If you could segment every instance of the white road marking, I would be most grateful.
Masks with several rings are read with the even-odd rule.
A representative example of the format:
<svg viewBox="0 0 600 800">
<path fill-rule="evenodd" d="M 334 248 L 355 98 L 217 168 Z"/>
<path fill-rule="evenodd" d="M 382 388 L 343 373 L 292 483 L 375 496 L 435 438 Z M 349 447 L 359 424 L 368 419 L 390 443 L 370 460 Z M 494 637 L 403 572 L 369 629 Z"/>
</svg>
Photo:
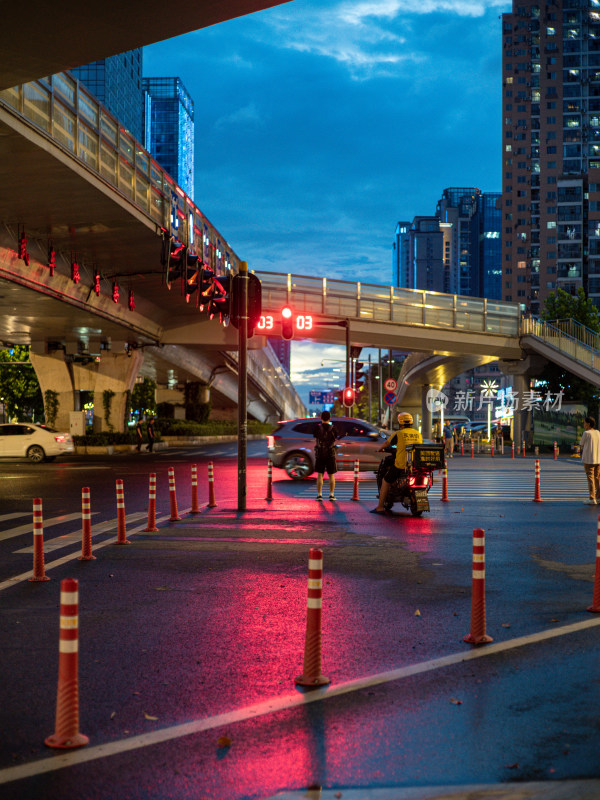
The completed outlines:
<svg viewBox="0 0 600 800">
<path fill-rule="evenodd" d="M 66 534 L 50 539 L 44 539 L 44 554 L 48 553 L 81 540 L 82 536 L 82 531 L 81 527 L 76 530 Z M 91 528 L 91 536 L 93 537 L 111 530 L 117 530 L 118 520 L 114 519 L 96 525 L 92 523 Z M 126 524 L 133 523 L 147 516 L 145 512 L 137 512 L 126 515 Z M 33 553 L 33 545 L 12 552 L 19 554 Z M 99 512 L 91 512 L 96 515 Z"/>
<path fill-rule="evenodd" d="M 245 721 L 281 711 L 304 706 L 309 704 L 413 676 L 422 674 L 446 667 L 516 649 L 521 647 L 600 626 L 600 618 L 596 618 L 548 630 L 479 648 L 465 651 L 338 684 L 314 689 L 305 694 L 294 693 L 272 698 L 256 704 L 210 717 L 172 726 L 125 739 L 56 755 L 26 764 L 0 770 L 0 785 L 54 771 L 64 768 L 159 744 L 197 733 Z"/>
<path fill-rule="evenodd" d="M 0 541 L 7 540 L 31 531 L 33 530 L 33 522 L 5 530 L 0 532 Z M 70 514 L 44 519 L 44 528 L 50 527 L 61 523 L 68 522 L 81 517 L 81 512 L 76 512 Z M 100 512 L 92 512 L 95 514 Z"/>
<path fill-rule="evenodd" d="M 31 510 L 26 512 L 13 512 L 2 515 L 0 515 L 0 522 L 14 519 L 23 517 L 32 516 Z"/>
</svg>

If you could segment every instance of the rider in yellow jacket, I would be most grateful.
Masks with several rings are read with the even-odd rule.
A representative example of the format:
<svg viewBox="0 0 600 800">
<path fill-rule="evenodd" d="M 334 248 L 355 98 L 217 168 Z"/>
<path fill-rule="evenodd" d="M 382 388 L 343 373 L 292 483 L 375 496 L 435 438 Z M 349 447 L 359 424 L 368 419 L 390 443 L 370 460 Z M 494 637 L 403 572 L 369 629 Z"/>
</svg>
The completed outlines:
<svg viewBox="0 0 600 800">
<path fill-rule="evenodd" d="M 371 513 L 385 514 L 385 500 L 390 487 L 398 478 L 405 475 L 407 460 L 406 446 L 424 442 L 421 435 L 413 426 L 413 418 L 411 414 L 405 412 L 398 414 L 399 430 L 391 435 L 380 450 L 384 450 L 396 440 L 396 453 L 394 465 L 388 469 L 383 479 L 380 492 L 378 506 Z"/>
</svg>

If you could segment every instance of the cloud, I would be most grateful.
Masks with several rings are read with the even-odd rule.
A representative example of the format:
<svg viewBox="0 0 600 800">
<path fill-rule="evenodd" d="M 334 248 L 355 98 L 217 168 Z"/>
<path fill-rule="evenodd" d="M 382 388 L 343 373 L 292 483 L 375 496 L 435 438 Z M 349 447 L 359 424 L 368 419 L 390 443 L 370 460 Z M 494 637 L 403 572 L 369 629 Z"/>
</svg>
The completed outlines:
<svg viewBox="0 0 600 800">
<path fill-rule="evenodd" d="M 244 106 L 225 116 L 219 118 L 215 121 L 214 126 L 217 130 L 233 125 L 251 125 L 256 127 L 264 125 L 265 121 L 259 112 L 256 103 L 252 102 Z"/>
</svg>

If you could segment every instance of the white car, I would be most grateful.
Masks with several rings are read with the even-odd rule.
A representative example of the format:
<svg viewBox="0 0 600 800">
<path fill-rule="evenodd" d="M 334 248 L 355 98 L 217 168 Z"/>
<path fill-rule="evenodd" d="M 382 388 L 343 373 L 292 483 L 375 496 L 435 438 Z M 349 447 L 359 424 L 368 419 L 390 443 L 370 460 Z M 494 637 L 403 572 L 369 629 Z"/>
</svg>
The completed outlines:
<svg viewBox="0 0 600 800">
<path fill-rule="evenodd" d="M 41 424 L 33 423 L 9 423 L 0 425 L 0 458 L 27 458 L 34 463 L 40 463 L 46 460 L 52 460 L 58 455 L 75 452 L 72 438 L 69 433 L 60 432 Z"/>
</svg>

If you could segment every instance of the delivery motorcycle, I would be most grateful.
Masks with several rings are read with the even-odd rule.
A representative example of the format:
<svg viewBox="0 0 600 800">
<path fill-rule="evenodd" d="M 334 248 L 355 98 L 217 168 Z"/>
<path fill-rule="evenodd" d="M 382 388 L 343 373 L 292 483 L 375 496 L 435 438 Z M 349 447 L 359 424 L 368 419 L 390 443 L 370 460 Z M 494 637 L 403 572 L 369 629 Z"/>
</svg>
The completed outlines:
<svg viewBox="0 0 600 800">
<path fill-rule="evenodd" d="M 433 470 L 445 468 L 444 446 L 440 444 L 415 444 L 407 446 L 407 464 L 405 476 L 399 478 L 391 484 L 384 504 L 385 510 L 390 511 L 395 503 L 400 503 L 416 517 L 420 517 L 424 511 L 430 511 L 428 493 L 433 483 Z M 377 481 L 378 491 L 381 491 L 381 485 L 388 468 L 394 464 L 396 449 L 394 445 L 384 449 L 389 454 L 381 461 L 377 474 Z"/>
</svg>

